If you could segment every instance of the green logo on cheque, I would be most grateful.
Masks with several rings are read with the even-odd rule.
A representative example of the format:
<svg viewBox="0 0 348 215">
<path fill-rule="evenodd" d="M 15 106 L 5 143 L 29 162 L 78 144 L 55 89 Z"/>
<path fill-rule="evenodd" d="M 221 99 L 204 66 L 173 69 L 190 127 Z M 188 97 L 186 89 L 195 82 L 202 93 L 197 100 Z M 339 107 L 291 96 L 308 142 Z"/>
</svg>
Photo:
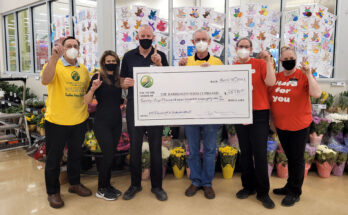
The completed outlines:
<svg viewBox="0 0 348 215">
<path fill-rule="evenodd" d="M 146 75 L 142 77 L 140 82 L 143 87 L 146 88 L 150 88 L 153 84 L 153 78 L 150 76 Z"/>
<path fill-rule="evenodd" d="M 77 71 L 73 71 L 71 74 L 72 79 L 75 81 L 79 81 L 80 80 L 80 76 Z"/>
</svg>

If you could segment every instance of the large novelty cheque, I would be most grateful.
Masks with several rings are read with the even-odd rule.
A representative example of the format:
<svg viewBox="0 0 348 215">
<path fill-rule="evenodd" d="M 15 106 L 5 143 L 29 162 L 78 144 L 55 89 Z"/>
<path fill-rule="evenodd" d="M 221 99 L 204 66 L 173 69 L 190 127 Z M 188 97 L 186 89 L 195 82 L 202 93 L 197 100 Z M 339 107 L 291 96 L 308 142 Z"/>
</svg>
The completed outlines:
<svg viewBox="0 0 348 215">
<path fill-rule="evenodd" d="M 252 123 L 252 92 L 251 65 L 225 65 L 219 66 L 200 67 L 196 66 L 176 67 L 134 67 L 134 74 L 135 84 L 134 88 L 135 126 L 164 125 L 221 124 L 229 124 Z"/>
</svg>

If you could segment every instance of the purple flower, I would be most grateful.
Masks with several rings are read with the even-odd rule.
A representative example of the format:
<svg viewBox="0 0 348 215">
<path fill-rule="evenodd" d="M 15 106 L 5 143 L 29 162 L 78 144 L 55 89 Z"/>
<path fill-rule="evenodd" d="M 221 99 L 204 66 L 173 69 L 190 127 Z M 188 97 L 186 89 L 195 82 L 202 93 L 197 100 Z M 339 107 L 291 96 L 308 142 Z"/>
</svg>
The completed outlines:
<svg viewBox="0 0 348 215">
<path fill-rule="evenodd" d="M 319 124 L 321 122 L 321 118 L 317 116 L 315 116 L 313 117 L 313 121 L 315 124 Z"/>
</svg>

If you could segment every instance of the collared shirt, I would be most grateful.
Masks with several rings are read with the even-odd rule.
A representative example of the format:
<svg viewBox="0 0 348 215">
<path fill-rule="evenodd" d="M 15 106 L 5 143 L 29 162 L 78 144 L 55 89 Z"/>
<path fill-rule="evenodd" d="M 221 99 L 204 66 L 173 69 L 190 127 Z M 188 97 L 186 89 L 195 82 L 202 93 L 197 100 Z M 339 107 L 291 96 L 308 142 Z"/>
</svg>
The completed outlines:
<svg viewBox="0 0 348 215">
<path fill-rule="evenodd" d="M 60 58 L 62 62 L 65 67 L 70 66 L 74 66 L 71 64 L 67 61 L 66 60 L 63 55 L 61 58 Z M 76 67 L 80 67 L 79 62 L 78 64 L 78 60 L 76 60 L 76 64 L 75 65 Z"/>
<path fill-rule="evenodd" d="M 151 59 L 151 56 L 154 52 L 154 48 L 152 48 L 149 54 L 148 54 L 145 59 L 144 56 L 140 54 L 139 49 L 139 47 L 136 48 L 127 52 L 124 56 L 122 60 L 121 68 L 121 72 L 120 76 L 123 78 L 130 77 L 128 78 L 133 78 L 133 68 L 136 67 L 149 67 L 154 64 Z M 162 66 L 169 66 L 166 56 L 163 52 L 159 51 L 156 52 L 161 55 Z M 131 88 L 128 88 L 128 94 L 127 99 L 129 100 L 133 100 L 133 87 L 129 87 Z"/>
<path fill-rule="evenodd" d="M 209 61 L 210 55 L 209 51 L 208 54 L 205 58 L 202 59 L 198 58 L 197 53 L 195 53 L 194 57 L 196 62 L 197 60 L 204 61 Z"/>
</svg>

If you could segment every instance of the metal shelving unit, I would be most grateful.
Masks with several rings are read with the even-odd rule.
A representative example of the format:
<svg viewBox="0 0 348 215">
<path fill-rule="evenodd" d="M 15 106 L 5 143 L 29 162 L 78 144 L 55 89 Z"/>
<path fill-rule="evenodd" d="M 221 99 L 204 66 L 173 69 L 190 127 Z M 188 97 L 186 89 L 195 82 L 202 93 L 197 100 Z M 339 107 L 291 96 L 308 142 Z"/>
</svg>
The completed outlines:
<svg viewBox="0 0 348 215">
<path fill-rule="evenodd" d="M 23 88 L 22 109 L 22 113 L 16 113 L 10 114 L 0 113 L 0 151 L 2 151 L 31 146 L 31 140 L 27 123 L 25 116 L 25 102 L 26 82 L 26 78 L 0 78 L 0 81 L 19 81 L 23 82 Z M 4 102 L 9 103 L 9 101 Z M 24 127 L 24 132 L 23 130 Z"/>
</svg>

